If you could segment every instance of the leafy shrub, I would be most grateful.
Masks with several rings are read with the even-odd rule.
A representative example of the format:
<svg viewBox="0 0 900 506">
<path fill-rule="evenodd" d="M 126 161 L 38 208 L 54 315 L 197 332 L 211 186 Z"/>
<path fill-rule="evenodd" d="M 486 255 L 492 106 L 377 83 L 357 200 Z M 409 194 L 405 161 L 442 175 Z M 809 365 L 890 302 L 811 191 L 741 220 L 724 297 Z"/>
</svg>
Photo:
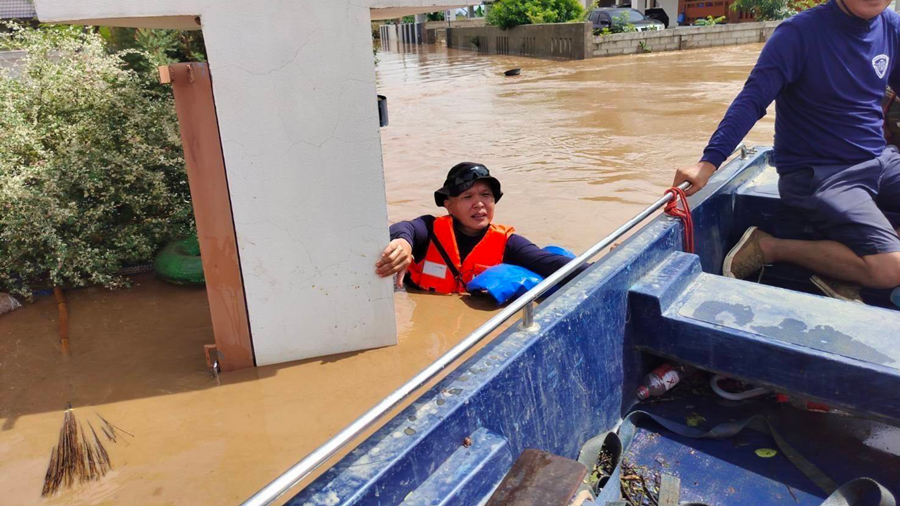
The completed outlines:
<svg viewBox="0 0 900 506">
<path fill-rule="evenodd" d="M 505 29 L 512 28 L 519 25 L 549 23 L 561 23 L 582 20 L 584 13 L 583 3 L 578 0 L 497 0 L 487 14 L 487 23 Z"/>
<path fill-rule="evenodd" d="M 636 32 L 637 30 L 636 26 L 629 22 L 629 17 L 627 13 L 624 12 L 613 17 L 611 27 L 606 27 L 594 30 L 594 35 L 603 36 L 620 33 L 629 33 Z"/>
<path fill-rule="evenodd" d="M 736 0 L 731 6 L 731 10 L 747 12 L 753 15 L 756 21 L 780 20 L 788 18 L 802 11 L 823 3 L 827 0 Z"/>
<path fill-rule="evenodd" d="M 701 26 L 713 26 L 727 22 L 726 21 L 726 16 L 713 17 L 708 15 L 706 19 L 698 19 L 694 21 L 694 25 Z"/>
<path fill-rule="evenodd" d="M 146 78 L 127 68 L 122 54 L 109 54 L 100 35 L 75 28 L 40 30 L 12 26 L 9 33 L 0 33 L 0 48 L 24 49 L 28 54 L 17 69 L 0 72 L 0 181 L 0 289 L 29 297 L 36 285 L 71 286 L 98 284 L 113 288 L 128 283 L 115 273 L 127 265 L 148 261 L 163 242 L 188 234 L 193 227 L 193 216 L 172 96 L 151 91 Z"/>
</svg>

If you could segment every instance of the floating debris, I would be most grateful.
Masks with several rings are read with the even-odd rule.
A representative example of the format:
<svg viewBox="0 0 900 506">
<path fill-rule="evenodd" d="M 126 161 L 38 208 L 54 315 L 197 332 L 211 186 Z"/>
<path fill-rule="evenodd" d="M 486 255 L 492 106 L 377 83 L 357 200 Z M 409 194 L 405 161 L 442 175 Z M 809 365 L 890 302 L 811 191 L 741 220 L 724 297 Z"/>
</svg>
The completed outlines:
<svg viewBox="0 0 900 506">
<path fill-rule="evenodd" d="M 63 487 L 68 488 L 75 484 L 98 480 L 107 474 L 112 468 L 110 457 L 90 421 L 87 422 L 94 439 L 89 439 L 83 427 L 77 420 L 70 404 L 65 411 L 63 423 L 60 432 L 58 444 L 52 449 L 42 491 L 43 498 L 56 493 Z M 101 430 L 112 442 L 116 442 L 118 432 L 131 436 L 133 435 L 112 424 L 98 414 L 97 415 L 106 426 L 101 426 Z"/>
</svg>

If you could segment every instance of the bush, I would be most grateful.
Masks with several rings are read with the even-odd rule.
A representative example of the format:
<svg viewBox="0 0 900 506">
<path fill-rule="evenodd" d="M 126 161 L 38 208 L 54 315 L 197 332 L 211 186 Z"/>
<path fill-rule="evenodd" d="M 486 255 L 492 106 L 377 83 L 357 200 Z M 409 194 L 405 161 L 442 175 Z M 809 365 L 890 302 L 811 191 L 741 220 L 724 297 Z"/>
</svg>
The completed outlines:
<svg viewBox="0 0 900 506">
<path fill-rule="evenodd" d="M 747 12 L 753 15 L 756 21 L 780 20 L 785 19 L 800 12 L 816 6 L 825 2 L 827 0 L 736 0 L 731 6 L 731 10 Z"/>
<path fill-rule="evenodd" d="M 505 29 L 527 24 L 554 23 L 561 23 L 582 20 L 584 13 L 583 3 L 578 0 L 500 0 L 494 3 L 487 16 L 487 23 Z"/>
<path fill-rule="evenodd" d="M 28 297 L 37 285 L 72 286 L 99 284 L 114 288 L 128 283 L 115 273 L 125 266 L 148 261 L 163 242 L 191 233 L 193 217 L 172 96 L 151 91 L 148 79 L 128 69 L 121 53 L 109 54 L 100 35 L 75 28 L 33 30 L 12 25 L 10 33 L 0 33 L 0 48 L 14 48 L 28 51 L 14 77 L 9 69 L 0 74 L 0 203 L 0 289 Z"/>
<path fill-rule="evenodd" d="M 629 18 L 628 14 L 623 12 L 622 14 L 613 17 L 611 27 L 605 27 L 601 29 L 594 29 L 594 35 L 604 36 L 621 33 L 629 33 L 636 32 L 637 30 L 636 26 L 629 22 Z"/>
<path fill-rule="evenodd" d="M 699 26 L 717 26 L 715 25 L 726 23 L 727 19 L 726 16 L 713 17 L 708 15 L 706 19 L 699 19 L 695 20 L 694 25 Z"/>
</svg>

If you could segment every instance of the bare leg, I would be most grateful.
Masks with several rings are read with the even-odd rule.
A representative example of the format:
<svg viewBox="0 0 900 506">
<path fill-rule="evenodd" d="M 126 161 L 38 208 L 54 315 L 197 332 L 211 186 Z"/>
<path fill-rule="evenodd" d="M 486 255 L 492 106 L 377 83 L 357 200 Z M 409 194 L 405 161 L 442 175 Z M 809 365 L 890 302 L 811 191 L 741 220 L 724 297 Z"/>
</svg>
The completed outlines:
<svg viewBox="0 0 900 506">
<path fill-rule="evenodd" d="M 900 285 L 900 253 L 887 253 L 860 257 L 843 244 L 835 241 L 805 241 L 777 239 L 773 237 L 764 237 L 760 243 L 766 263 L 784 262 L 799 265 L 815 272 L 832 278 L 855 283 L 864 286 L 875 288 L 893 288 Z"/>
</svg>

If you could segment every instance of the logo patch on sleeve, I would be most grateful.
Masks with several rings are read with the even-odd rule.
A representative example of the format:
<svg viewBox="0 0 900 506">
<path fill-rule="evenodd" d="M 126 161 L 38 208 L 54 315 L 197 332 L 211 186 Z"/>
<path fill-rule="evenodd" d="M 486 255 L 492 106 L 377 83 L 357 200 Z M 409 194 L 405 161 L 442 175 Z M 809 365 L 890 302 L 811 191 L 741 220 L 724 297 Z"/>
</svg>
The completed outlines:
<svg viewBox="0 0 900 506">
<path fill-rule="evenodd" d="M 872 59 L 872 64 L 879 79 L 884 78 L 888 70 L 889 58 L 886 54 L 881 54 Z"/>
</svg>

